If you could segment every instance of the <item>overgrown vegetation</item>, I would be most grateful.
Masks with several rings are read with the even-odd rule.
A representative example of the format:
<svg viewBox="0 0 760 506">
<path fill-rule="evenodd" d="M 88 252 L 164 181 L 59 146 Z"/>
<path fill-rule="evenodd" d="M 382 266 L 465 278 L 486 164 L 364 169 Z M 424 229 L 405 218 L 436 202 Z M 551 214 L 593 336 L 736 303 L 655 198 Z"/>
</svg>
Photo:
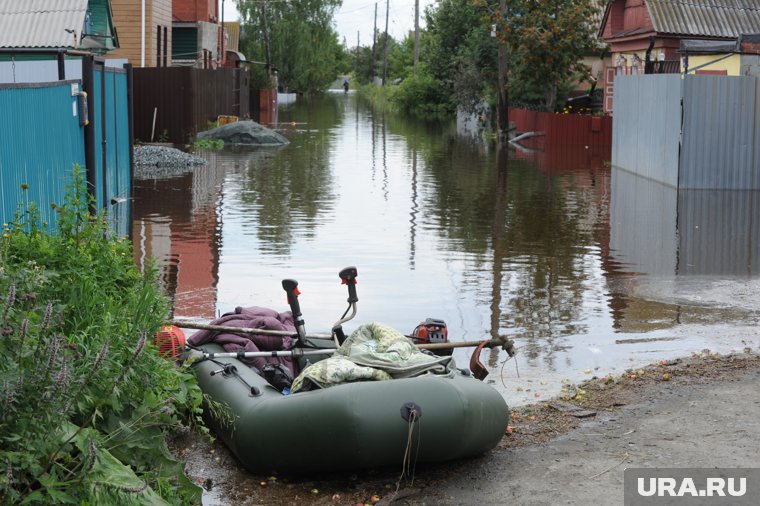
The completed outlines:
<svg viewBox="0 0 760 506">
<path fill-rule="evenodd" d="M 221 139 L 196 139 L 194 142 L 194 148 L 197 150 L 220 150 L 224 148 L 224 141 Z"/>
<path fill-rule="evenodd" d="M 76 168 L 64 204 L 58 207 L 55 233 L 41 224 L 35 206 L 19 211 L 14 222 L 5 225 L 0 240 L 0 348 L 0 493 L 0 504 L 194 504 L 200 501 L 200 489 L 185 476 L 182 464 L 171 456 L 164 441 L 168 431 L 185 430 L 197 421 L 202 397 L 192 375 L 158 356 L 151 340 L 168 315 L 167 301 L 156 285 L 154 270 L 141 274 L 133 264 L 130 242 L 112 236 L 104 217 L 89 214 L 89 201 L 81 169 Z"/>
<path fill-rule="evenodd" d="M 345 52 L 332 25 L 334 13 L 341 4 L 341 0 L 299 0 L 284 2 L 262 2 L 255 0 L 239 0 L 237 4 L 245 27 L 241 41 L 241 48 L 249 59 L 270 64 L 270 69 L 263 65 L 257 65 L 252 68 L 251 83 L 252 88 L 268 88 L 272 86 L 271 71 L 277 70 L 279 85 L 282 89 L 295 92 L 308 93 L 323 91 L 335 80 L 338 74 L 347 71 L 347 60 Z"/>
<path fill-rule="evenodd" d="M 386 87 L 392 88 L 388 95 L 395 109 L 427 118 L 454 114 L 457 108 L 472 112 L 495 105 L 498 86 L 498 48 L 500 41 L 504 44 L 506 57 L 506 81 L 510 103 L 526 104 L 552 111 L 562 105 L 572 89 L 572 83 L 594 78 L 582 61 L 584 56 L 597 56 L 603 53 L 604 48 L 596 43 L 593 21 L 603 5 L 597 0 L 506 0 L 502 11 L 499 0 L 439 0 L 425 10 L 425 29 L 421 34 L 419 62 L 415 73 L 413 69 L 413 33 L 398 42 L 389 37 Z M 385 33 L 378 33 L 374 53 L 371 46 L 350 49 L 354 79 L 363 84 L 371 83 L 373 76 L 379 77 L 383 75 Z"/>
</svg>

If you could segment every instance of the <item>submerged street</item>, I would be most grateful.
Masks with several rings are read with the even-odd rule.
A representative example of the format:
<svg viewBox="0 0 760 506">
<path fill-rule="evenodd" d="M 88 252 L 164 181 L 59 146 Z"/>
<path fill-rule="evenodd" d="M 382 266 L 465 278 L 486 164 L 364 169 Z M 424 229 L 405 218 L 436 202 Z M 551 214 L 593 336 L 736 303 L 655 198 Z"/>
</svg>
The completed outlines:
<svg viewBox="0 0 760 506">
<path fill-rule="evenodd" d="M 349 264 L 358 266 L 358 314 L 346 330 L 371 321 L 384 322 L 407 334 L 428 316 L 446 321 L 451 340 L 472 340 L 504 335 L 514 339 L 519 350 L 515 363 L 495 351 L 480 358 L 492 372 L 487 379 L 512 406 L 556 396 L 561 385 L 707 349 L 724 352 L 758 346 L 760 276 L 754 263 L 760 254 L 755 216 L 760 200 L 754 192 L 679 192 L 610 168 L 608 155 L 583 146 L 541 146 L 533 150 L 494 149 L 492 144 L 457 132 L 454 125 L 427 124 L 373 110 L 356 95 L 339 93 L 282 107 L 275 128 L 292 142 L 284 148 L 202 153 L 210 165 L 136 181 L 133 235 L 138 265 L 155 256 L 163 283 L 173 297 L 175 317 L 207 321 L 238 306 L 262 306 L 287 310 L 281 279 L 298 279 L 307 331 L 326 333 L 345 308 L 345 289 L 339 286 L 338 271 Z M 455 358 L 463 367 L 470 358 L 470 348 L 455 351 Z"/>
</svg>

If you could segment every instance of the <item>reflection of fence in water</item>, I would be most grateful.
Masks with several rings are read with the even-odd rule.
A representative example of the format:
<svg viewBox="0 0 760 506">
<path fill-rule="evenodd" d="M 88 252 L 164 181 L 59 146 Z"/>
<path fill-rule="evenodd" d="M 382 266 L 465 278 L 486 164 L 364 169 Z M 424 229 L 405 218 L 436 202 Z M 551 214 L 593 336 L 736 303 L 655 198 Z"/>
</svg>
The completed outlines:
<svg viewBox="0 0 760 506">
<path fill-rule="evenodd" d="M 631 266 L 632 270 L 651 275 L 723 275 L 735 276 L 757 275 L 758 269 L 754 264 L 760 256 L 760 221 L 755 218 L 760 215 L 760 191 L 746 190 L 679 190 L 620 169 L 613 169 L 610 226 L 610 249 L 616 259 Z"/>
</svg>

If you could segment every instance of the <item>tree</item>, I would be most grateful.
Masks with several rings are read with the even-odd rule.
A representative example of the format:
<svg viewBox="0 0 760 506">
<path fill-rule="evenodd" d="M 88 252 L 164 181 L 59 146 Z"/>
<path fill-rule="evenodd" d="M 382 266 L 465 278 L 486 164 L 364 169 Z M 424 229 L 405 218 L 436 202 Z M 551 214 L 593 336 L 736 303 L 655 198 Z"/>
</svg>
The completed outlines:
<svg viewBox="0 0 760 506">
<path fill-rule="evenodd" d="M 428 7 L 425 12 L 427 32 L 423 37 L 421 58 L 434 78 L 439 81 L 452 101 L 467 110 L 474 110 L 475 106 L 494 88 L 496 76 L 496 43 L 482 22 L 483 13 L 472 0 L 441 0 L 436 4 Z"/>
<path fill-rule="evenodd" d="M 507 0 L 505 10 L 497 9 L 493 1 L 474 0 L 483 12 L 486 24 L 493 24 L 497 26 L 496 34 L 499 41 L 506 44 L 511 64 L 509 71 L 510 81 L 522 89 L 522 94 L 527 94 L 531 88 L 542 91 L 544 107 L 552 111 L 556 105 L 558 89 L 565 85 L 578 73 L 588 73 L 588 68 L 581 63 L 582 56 L 594 49 L 596 28 L 591 21 L 601 8 L 600 0 Z"/>
<path fill-rule="evenodd" d="M 262 0 L 238 0 L 237 4 L 242 19 L 243 29 L 242 46 L 251 59 L 265 62 L 266 58 L 263 42 L 268 39 L 272 66 L 277 70 L 280 87 L 307 93 L 325 90 L 338 74 L 337 68 L 341 62 L 339 56 L 344 50 L 332 25 L 335 10 L 342 4 L 342 0 L 291 0 L 287 2 Z M 266 77 L 266 69 L 258 69 L 254 82 Z"/>
</svg>

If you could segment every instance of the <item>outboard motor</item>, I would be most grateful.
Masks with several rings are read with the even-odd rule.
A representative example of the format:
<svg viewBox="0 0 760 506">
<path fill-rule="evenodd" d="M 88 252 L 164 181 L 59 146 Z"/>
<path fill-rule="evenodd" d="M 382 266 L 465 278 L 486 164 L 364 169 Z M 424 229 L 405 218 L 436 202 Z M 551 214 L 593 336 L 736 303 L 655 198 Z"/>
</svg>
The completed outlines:
<svg viewBox="0 0 760 506">
<path fill-rule="evenodd" d="M 425 344 L 448 343 L 448 333 L 446 324 L 442 319 L 428 318 L 422 322 L 415 328 L 410 337 L 417 344 Z M 431 350 L 435 355 L 444 356 L 450 355 L 454 352 L 452 348 L 440 350 Z"/>
</svg>

